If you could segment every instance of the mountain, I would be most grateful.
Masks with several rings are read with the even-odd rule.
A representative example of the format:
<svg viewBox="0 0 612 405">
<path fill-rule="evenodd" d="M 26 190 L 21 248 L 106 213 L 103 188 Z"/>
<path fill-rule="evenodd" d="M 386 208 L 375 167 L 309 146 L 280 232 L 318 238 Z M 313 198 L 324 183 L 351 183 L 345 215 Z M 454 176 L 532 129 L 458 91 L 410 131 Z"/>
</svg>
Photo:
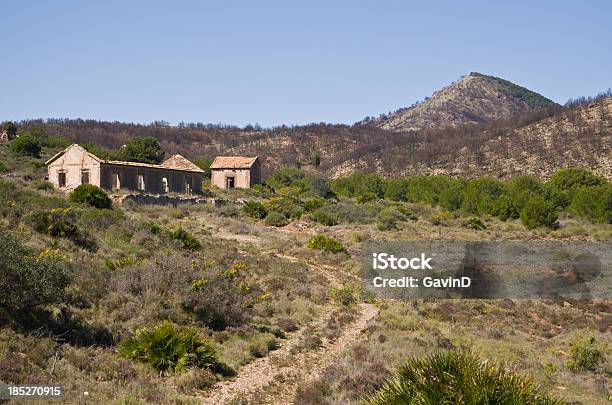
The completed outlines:
<svg viewBox="0 0 612 405">
<path fill-rule="evenodd" d="M 431 98 L 407 108 L 400 109 L 393 113 L 374 119 L 373 123 L 381 128 L 394 131 L 418 130 L 426 128 L 441 128 L 460 125 L 481 123 L 492 120 L 508 119 L 518 115 L 535 111 L 543 108 L 557 106 L 553 101 L 537 93 L 506 80 L 496 77 L 473 72 L 468 75 L 434 93 Z"/>
</svg>

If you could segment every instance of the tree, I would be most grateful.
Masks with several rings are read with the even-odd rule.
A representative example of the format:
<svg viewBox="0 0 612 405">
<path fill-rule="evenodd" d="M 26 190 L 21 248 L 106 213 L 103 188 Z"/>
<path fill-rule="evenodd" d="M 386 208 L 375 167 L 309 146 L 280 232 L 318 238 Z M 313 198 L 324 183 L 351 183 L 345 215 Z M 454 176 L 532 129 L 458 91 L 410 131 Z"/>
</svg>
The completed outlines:
<svg viewBox="0 0 612 405">
<path fill-rule="evenodd" d="M 8 136 L 9 140 L 15 137 L 17 132 L 17 128 L 14 124 L 13 122 L 9 121 L 3 123 L 2 128 L 2 132 L 6 132 Z"/>
<path fill-rule="evenodd" d="M 11 151 L 14 155 L 19 156 L 31 156 L 36 158 L 40 158 L 40 153 L 42 149 L 42 145 L 40 139 L 30 133 L 25 133 L 19 137 L 12 140 L 10 146 Z"/>
<path fill-rule="evenodd" d="M 38 255 L 26 247 L 18 236 L 0 227 L 0 292 L 0 308 L 7 311 L 19 311 L 37 306 L 60 302 L 64 296 L 64 289 L 69 283 L 71 278 L 66 266 L 58 256 L 46 251 Z"/>
<path fill-rule="evenodd" d="M 612 185 L 602 185 L 593 187 L 581 187 L 576 190 L 570 206 L 570 210 L 579 217 L 585 218 L 594 223 L 605 223 L 612 224 Z"/>
<path fill-rule="evenodd" d="M 521 222 L 529 229 L 534 229 L 541 226 L 545 226 L 551 228 L 555 226 L 557 221 L 558 215 L 553 205 L 540 196 L 538 196 L 529 200 L 524 207 L 520 214 Z"/>
<path fill-rule="evenodd" d="M 204 171 L 203 176 L 205 178 L 210 179 L 211 177 L 211 169 L 210 167 L 213 161 L 213 159 L 208 157 L 202 156 L 201 156 L 197 158 L 192 162 L 195 164 L 201 169 Z"/>
<path fill-rule="evenodd" d="M 164 159 L 165 154 L 161 147 L 158 139 L 154 137 L 136 137 L 131 139 L 129 143 L 122 148 L 119 153 L 119 157 L 124 160 L 127 161 L 155 164 L 161 163 Z"/>
<path fill-rule="evenodd" d="M 554 187 L 562 191 L 571 191 L 573 188 L 583 186 L 593 186 L 605 184 L 605 179 L 594 175 L 590 172 L 581 168 L 567 168 L 559 170 L 551 177 L 550 182 Z"/>
</svg>

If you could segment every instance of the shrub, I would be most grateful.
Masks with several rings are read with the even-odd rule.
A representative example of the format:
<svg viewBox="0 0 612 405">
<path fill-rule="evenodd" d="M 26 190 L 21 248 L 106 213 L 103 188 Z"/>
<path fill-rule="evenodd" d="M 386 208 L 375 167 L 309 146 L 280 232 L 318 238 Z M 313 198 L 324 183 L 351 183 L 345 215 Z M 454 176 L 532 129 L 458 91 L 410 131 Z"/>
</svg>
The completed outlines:
<svg viewBox="0 0 612 405">
<path fill-rule="evenodd" d="M 264 208 L 269 212 L 275 212 L 283 214 L 285 217 L 289 217 L 296 211 L 302 207 L 299 204 L 297 199 L 289 197 L 275 197 L 264 201 L 263 204 Z"/>
<path fill-rule="evenodd" d="M 442 192 L 454 185 L 459 184 L 458 181 L 446 176 L 412 176 L 407 181 L 407 201 L 415 203 L 434 204 L 438 204 Z"/>
<path fill-rule="evenodd" d="M 191 369 L 216 368 L 219 364 L 213 344 L 205 338 L 201 337 L 196 329 L 176 326 L 169 321 L 163 321 L 150 328 L 143 328 L 136 330 L 132 336 L 124 340 L 119 346 L 120 353 L 123 357 L 147 363 L 157 371 L 168 374 L 181 372 Z"/>
<path fill-rule="evenodd" d="M 3 173 L 8 172 L 8 169 L 6 165 L 2 162 L 0 162 L 0 173 Z"/>
<path fill-rule="evenodd" d="M 324 234 L 320 234 L 311 238 L 307 243 L 307 247 L 311 249 L 315 249 L 333 253 L 337 253 L 344 252 L 345 250 L 344 246 L 339 242 L 333 238 L 328 236 Z"/>
<path fill-rule="evenodd" d="M 312 198 L 314 199 L 309 199 L 304 201 L 304 208 L 306 212 L 310 212 L 315 210 L 325 205 L 326 203 L 325 199 L 319 198 Z"/>
<path fill-rule="evenodd" d="M 43 251 L 39 256 L 26 247 L 18 236 L 0 227 L 0 292 L 0 308 L 9 312 L 14 311 L 20 311 L 37 306 L 61 302 L 64 297 L 64 289 L 72 280 L 66 264 L 62 262 L 61 258 L 51 251 Z"/>
<path fill-rule="evenodd" d="M 287 219 L 284 215 L 278 212 L 271 212 L 266 216 L 265 221 L 266 225 L 278 227 L 281 227 L 287 225 L 289 221 Z"/>
<path fill-rule="evenodd" d="M 354 173 L 349 176 L 336 179 L 330 185 L 335 194 L 347 197 L 354 197 L 364 195 L 367 193 L 371 193 L 375 195 L 375 198 L 383 198 L 384 194 L 384 181 L 380 176 L 373 174 Z"/>
<path fill-rule="evenodd" d="M 454 211 L 460 209 L 463 203 L 464 197 L 464 190 L 465 186 L 461 183 L 456 183 L 445 189 L 440 193 L 439 198 L 439 205 L 446 210 L 450 211 Z"/>
<path fill-rule="evenodd" d="M 51 182 L 43 180 L 37 180 L 32 183 L 33 187 L 37 190 L 46 191 L 51 191 L 54 189 L 54 185 Z"/>
<path fill-rule="evenodd" d="M 558 215 L 552 204 L 548 202 L 542 197 L 535 197 L 529 200 L 521 212 L 520 215 L 521 222 L 529 229 L 534 229 L 541 226 L 545 226 L 551 228 L 555 226 L 557 221 Z"/>
<path fill-rule="evenodd" d="M 268 213 L 265 207 L 261 203 L 254 201 L 247 201 L 243 207 L 243 211 L 247 216 L 258 219 L 264 219 Z"/>
<path fill-rule="evenodd" d="M 307 189 L 307 184 L 306 173 L 301 169 L 294 167 L 288 167 L 284 168 L 277 169 L 266 181 L 266 185 L 267 184 L 276 189 L 278 189 L 284 186 L 293 186 L 298 188 L 299 190 L 304 191 Z"/>
<path fill-rule="evenodd" d="M 314 177 L 310 182 L 310 190 L 316 195 L 320 197 L 325 199 L 334 198 L 335 196 L 330 187 L 328 182 L 326 178 L 320 177 Z"/>
<path fill-rule="evenodd" d="M 388 380 L 377 393 L 367 398 L 365 403 L 370 405 L 387 404 L 469 404 L 514 404 L 518 405 L 545 404 L 561 404 L 562 402 L 541 392 L 529 378 L 514 374 L 503 367 L 482 360 L 475 355 L 468 352 L 439 352 L 422 358 L 410 357 L 397 371 L 395 378 Z"/>
<path fill-rule="evenodd" d="M 607 185 L 588 187 L 581 187 L 576 190 L 570 206 L 571 211 L 578 216 L 589 220 L 594 223 L 612 223 L 612 185 Z"/>
<path fill-rule="evenodd" d="M 78 246 L 93 252 L 97 250 L 97 246 L 94 238 L 88 233 L 80 230 L 77 224 L 79 217 L 77 212 L 70 208 L 55 208 L 50 210 L 32 210 L 24 216 L 24 222 L 37 232 L 56 237 L 63 237 L 69 239 Z"/>
<path fill-rule="evenodd" d="M 102 209 L 110 209 L 112 206 L 112 202 L 110 198 L 103 189 L 92 184 L 83 184 L 78 186 L 75 190 L 71 192 L 69 198 L 71 202 L 83 204 Z"/>
<path fill-rule="evenodd" d="M 493 203 L 497 198 L 503 194 L 504 190 L 504 184 L 500 181 L 493 179 L 484 177 L 482 178 L 474 179 L 469 181 L 465 189 L 462 207 L 465 211 L 473 214 L 477 214 L 481 215 L 486 214 L 491 214 Z"/>
<path fill-rule="evenodd" d="M 201 246 L 200 242 L 191 234 L 182 228 L 180 228 L 171 232 L 170 235 L 171 239 L 181 242 L 183 248 L 194 251 L 199 250 Z"/>
<path fill-rule="evenodd" d="M 398 223 L 406 221 L 407 217 L 395 208 L 391 207 L 387 207 L 380 211 L 377 217 L 377 229 L 384 231 L 393 230 L 398 228 Z"/>
<path fill-rule="evenodd" d="M 594 371 L 598 369 L 601 365 L 605 364 L 608 350 L 607 343 L 598 341 L 593 335 L 587 332 L 583 332 L 575 335 L 569 343 L 570 349 L 570 354 L 567 366 L 570 370 L 575 371 L 587 370 Z"/>
<path fill-rule="evenodd" d="M 476 217 L 471 217 L 465 224 L 466 227 L 470 229 L 477 230 L 483 230 L 487 228 L 480 218 Z"/>
<path fill-rule="evenodd" d="M 222 330 L 230 326 L 240 326 L 245 324 L 251 319 L 254 300 L 252 296 L 243 292 L 240 287 L 229 275 L 213 275 L 204 280 L 200 279 L 196 280 L 192 283 L 192 289 L 186 296 L 183 302 L 183 308 L 194 316 L 197 321 L 214 330 Z"/>
<path fill-rule="evenodd" d="M 388 179 L 385 185 L 384 198 L 393 201 L 405 201 L 408 188 L 406 180 L 396 179 Z"/>
<path fill-rule="evenodd" d="M 589 186 L 594 186 L 601 185 L 606 183 L 605 179 L 594 175 L 590 172 L 581 168 L 565 168 L 557 171 L 550 179 L 550 184 L 555 188 L 562 191 L 571 191 L 574 187 Z"/>
<path fill-rule="evenodd" d="M 502 195 L 493 202 L 491 210 L 491 214 L 499 218 L 500 220 L 505 221 L 511 218 L 515 219 L 519 217 L 518 212 L 513 204 L 512 200 L 506 195 Z"/>
<path fill-rule="evenodd" d="M 349 287 L 334 288 L 330 288 L 329 293 L 330 298 L 337 303 L 341 305 L 348 306 L 357 302 L 357 289 L 349 286 Z"/>
<path fill-rule="evenodd" d="M 12 153 L 17 156 L 29 156 L 39 158 L 42 147 L 40 140 L 35 136 L 30 133 L 25 133 L 11 141 L 10 148 Z"/>
<path fill-rule="evenodd" d="M 369 202 L 374 201 L 378 199 L 378 195 L 374 193 L 370 192 L 366 192 L 366 193 L 358 195 L 356 198 L 356 202 L 359 204 L 365 204 Z"/>
<path fill-rule="evenodd" d="M 202 156 L 199 157 L 192 161 L 195 164 L 201 169 L 205 172 L 202 175 L 204 178 L 209 179 L 211 178 L 211 171 L 210 167 L 213 161 L 213 159 L 208 157 Z"/>
<path fill-rule="evenodd" d="M 315 221 L 323 225 L 328 226 L 333 226 L 338 224 L 338 221 L 336 217 L 327 213 L 324 211 L 320 210 L 316 210 L 311 214 L 311 218 Z"/>
<path fill-rule="evenodd" d="M 332 215 L 341 223 L 352 224 L 352 223 L 367 224 L 374 222 L 379 211 L 380 207 L 371 205 L 358 205 L 350 203 L 340 203 L 323 206 L 320 210 Z"/>
</svg>

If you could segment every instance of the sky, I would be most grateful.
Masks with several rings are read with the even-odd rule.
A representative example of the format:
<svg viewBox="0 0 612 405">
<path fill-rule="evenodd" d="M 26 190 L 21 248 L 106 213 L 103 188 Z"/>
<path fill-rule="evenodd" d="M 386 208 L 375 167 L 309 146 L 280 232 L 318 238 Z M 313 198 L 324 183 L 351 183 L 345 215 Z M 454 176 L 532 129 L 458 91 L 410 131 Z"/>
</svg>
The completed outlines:
<svg viewBox="0 0 612 405">
<path fill-rule="evenodd" d="M 362 0 L 254 1 L 2 1 L 0 32 L 0 121 L 36 118 L 77 118 L 146 123 L 157 120 L 232 124 L 293 125 L 315 122 L 350 123 L 412 104 L 471 71 L 502 77 L 540 93 L 562 104 L 570 97 L 594 95 L 612 86 L 612 1 L 412 1 Z"/>
</svg>

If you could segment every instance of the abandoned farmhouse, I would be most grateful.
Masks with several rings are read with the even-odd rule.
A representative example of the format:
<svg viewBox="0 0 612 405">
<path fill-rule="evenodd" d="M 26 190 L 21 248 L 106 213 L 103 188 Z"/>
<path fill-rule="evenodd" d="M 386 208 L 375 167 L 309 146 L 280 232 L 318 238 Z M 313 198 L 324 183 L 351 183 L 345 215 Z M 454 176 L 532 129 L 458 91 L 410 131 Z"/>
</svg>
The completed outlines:
<svg viewBox="0 0 612 405">
<path fill-rule="evenodd" d="M 258 157 L 224 157 L 220 156 L 215 158 L 211 166 L 211 184 L 222 189 L 239 188 L 249 188 L 261 182 L 261 165 Z"/>
</svg>

